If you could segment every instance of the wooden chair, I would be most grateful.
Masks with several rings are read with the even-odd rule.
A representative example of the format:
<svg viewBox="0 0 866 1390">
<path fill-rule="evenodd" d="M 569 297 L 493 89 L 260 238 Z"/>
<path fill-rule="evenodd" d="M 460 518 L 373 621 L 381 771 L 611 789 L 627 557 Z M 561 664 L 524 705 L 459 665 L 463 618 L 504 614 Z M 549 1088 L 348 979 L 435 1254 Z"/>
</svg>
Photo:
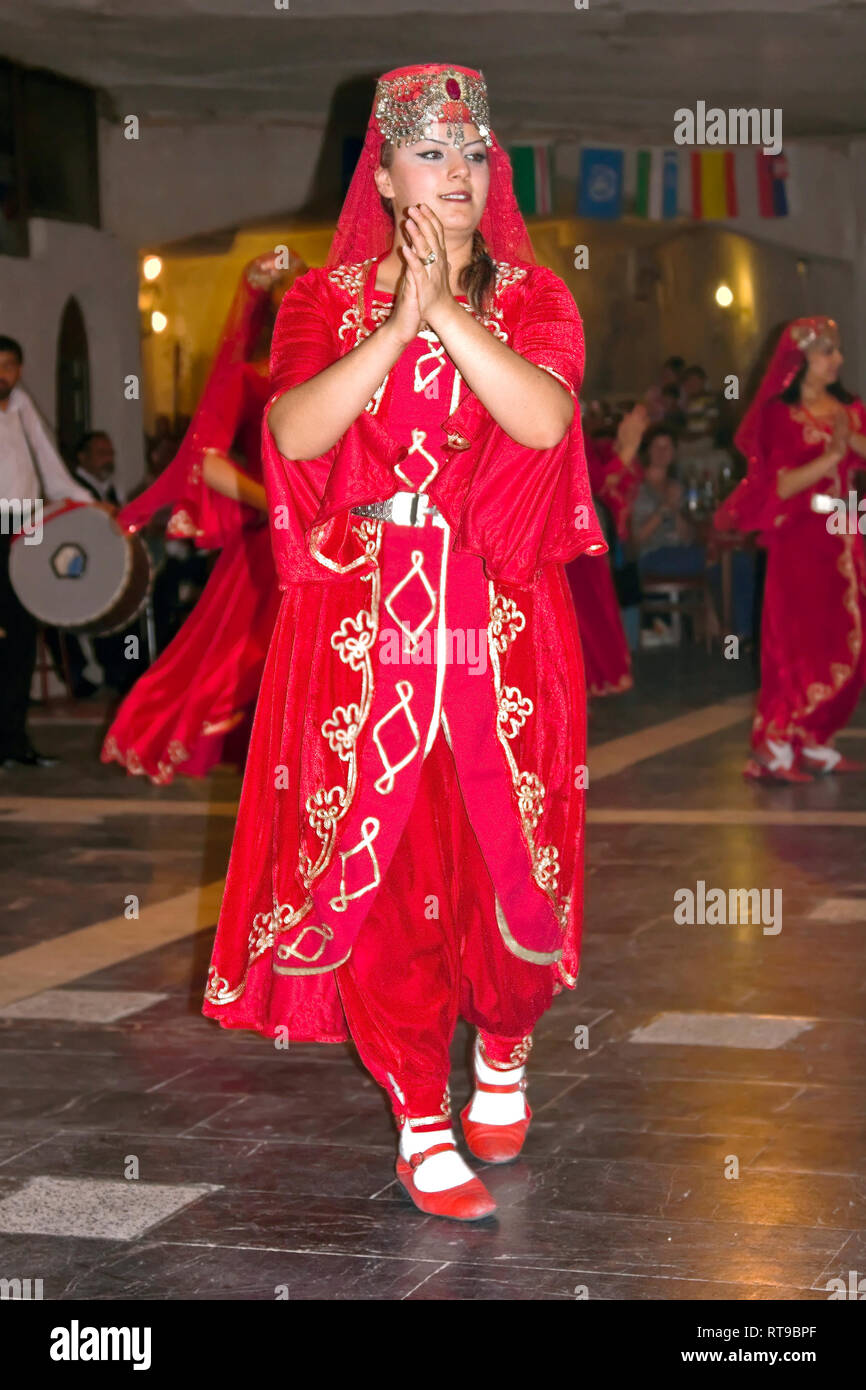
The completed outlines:
<svg viewBox="0 0 866 1390">
<path fill-rule="evenodd" d="M 715 606 L 710 585 L 705 576 L 686 577 L 674 575 L 644 573 L 641 580 L 643 595 L 640 606 L 641 616 L 670 616 L 674 644 L 679 645 L 682 640 L 682 617 L 688 617 L 696 641 L 703 637 L 706 651 L 711 652 L 714 638 L 721 638 L 721 628 Z"/>
</svg>

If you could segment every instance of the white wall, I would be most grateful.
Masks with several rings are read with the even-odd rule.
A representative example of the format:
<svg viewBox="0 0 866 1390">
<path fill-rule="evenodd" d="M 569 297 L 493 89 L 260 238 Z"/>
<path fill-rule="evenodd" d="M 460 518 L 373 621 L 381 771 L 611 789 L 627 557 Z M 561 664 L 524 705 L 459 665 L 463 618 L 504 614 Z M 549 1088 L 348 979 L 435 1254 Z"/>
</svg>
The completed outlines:
<svg viewBox="0 0 866 1390">
<path fill-rule="evenodd" d="M 34 218 L 30 223 L 30 258 L 0 257 L 0 331 L 20 340 L 26 357 L 22 380 L 52 429 L 55 423 L 58 333 L 64 306 L 71 295 L 79 301 L 85 323 L 89 346 L 92 427 L 106 430 L 115 442 L 118 479 L 124 488 L 139 482 L 144 472 L 141 402 L 124 400 L 123 376 L 140 373 L 137 266 L 136 253 L 106 232 L 83 226 Z"/>
<path fill-rule="evenodd" d="M 100 122 L 101 193 L 103 226 L 131 246 L 141 248 L 241 224 L 301 207 L 310 189 L 322 139 L 322 130 L 272 124 L 237 123 L 141 124 L 138 140 L 126 140 L 121 126 Z"/>
</svg>

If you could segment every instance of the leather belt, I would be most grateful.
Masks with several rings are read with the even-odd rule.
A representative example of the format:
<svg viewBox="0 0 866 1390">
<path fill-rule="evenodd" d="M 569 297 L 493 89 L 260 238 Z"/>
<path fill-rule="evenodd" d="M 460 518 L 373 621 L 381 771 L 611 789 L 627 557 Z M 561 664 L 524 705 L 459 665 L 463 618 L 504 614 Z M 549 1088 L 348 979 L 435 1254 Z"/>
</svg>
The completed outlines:
<svg viewBox="0 0 866 1390">
<path fill-rule="evenodd" d="M 398 525 L 417 527 L 426 525 L 428 516 L 432 524 L 444 528 L 446 524 L 445 519 L 430 502 L 426 494 L 401 491 L 384 501 L 352 508 L 352 514 L 392 522 Z"/>
</svg>

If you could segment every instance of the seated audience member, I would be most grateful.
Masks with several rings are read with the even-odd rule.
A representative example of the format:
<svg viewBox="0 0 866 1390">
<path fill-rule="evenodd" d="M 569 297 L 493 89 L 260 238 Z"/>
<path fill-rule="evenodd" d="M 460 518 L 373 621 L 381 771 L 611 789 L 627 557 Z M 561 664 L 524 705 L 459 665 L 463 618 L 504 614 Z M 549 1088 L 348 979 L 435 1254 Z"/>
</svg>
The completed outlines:
<svg viewBox="0 0 866 1390">
<path fill-rule="evenodd" d="M 702 573 L 705 565 L 704 549 L 694 544 L 693 528 L 682 513 L 683 487 L 676 477 L 676 440 L 671 428 L 657 424 L 647 432 L 642 446 L 644 475 L 631 509 L 631 537 L 641 572 L 651 570 L 657 573 L 692 575 Z"/>
<path fill-rule="evenodd" d="M 721 599 L 721 568 L 718 562 L 708 566 L 705 547 L 697 543 L 694 528 L 682 512 L 683 486 L 675 477 L 676 457 L 676 441 L 671 431 L 665 426 L 656 426 L 648 432 L 643 445 L 644 461 L 644 478 L 633 504 L 631 518 L 631 534 L 639 571 L 643 577 L 660 576 L 675 578 L 691 578 L 706 575 L 711 584 L 718 609 Z M 735 551 L 732 556 L 732 621 L 736 635 L 746 639 L 751 638 L 754 579 L 754 557 L 749 551 Z"/>
</svg>

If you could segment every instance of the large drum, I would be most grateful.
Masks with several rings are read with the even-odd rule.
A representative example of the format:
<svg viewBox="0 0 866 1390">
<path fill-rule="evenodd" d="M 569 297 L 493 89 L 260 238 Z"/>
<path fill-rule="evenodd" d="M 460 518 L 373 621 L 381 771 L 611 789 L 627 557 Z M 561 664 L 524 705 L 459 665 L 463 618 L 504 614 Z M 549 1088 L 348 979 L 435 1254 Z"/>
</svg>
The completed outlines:
<svg viewBox="0 0 866 1390">
<path fill-rule="evenodd" d="M 153 576 L 149 554 L 139 535 L 126 535 L 103 509 L 83 503 L 64 503 L 54 510 L 44 512 L 41 539 L 17 535 L 10 549 L 9 571 L 11 583 L 23 607 L 44 624 L 86 635 L 105 635 L 125 629 L 139 615 L 147 600 Z"/>
</svg>

